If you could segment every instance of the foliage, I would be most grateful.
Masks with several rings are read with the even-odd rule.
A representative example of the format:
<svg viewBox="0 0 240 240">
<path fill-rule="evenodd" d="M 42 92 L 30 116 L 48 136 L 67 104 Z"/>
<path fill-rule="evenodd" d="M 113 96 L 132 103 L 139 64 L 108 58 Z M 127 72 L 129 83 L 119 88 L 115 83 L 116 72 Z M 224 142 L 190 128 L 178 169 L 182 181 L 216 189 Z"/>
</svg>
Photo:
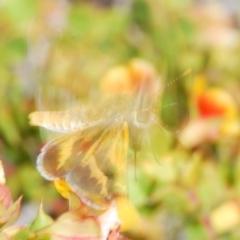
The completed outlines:
<svg viewBox="0 0 240 240">
<path fill-rule="evenodd" d="M 107 94 L 109 84 L 106 78 L 110 71 L 119 71 L 115 76 L 121 76 L 122 81 L 126 80 L 126 65 L 134 59 L 143 59 L 156 73 L 161 91 L 158 104 L 155 110 L 159 117 L 159 123 L 151 127 L 148 132 L 149 137 L 138 153 L 134 164 L 134 151 L 129 151 L 128 176 L 128 196 L 134 207 L 120 198 L 119 215 L 126 219 L 124 209 L 129 209 L 135 217 L 134 223 L 126 224 L 125 235 L 133 239 L 209 239 L 230 240 L 239 239 L 240 207 L 239 169 L 240 164 L 239 141 L 239 80 L 240 72 L 238 24 L 239 16 L 233 16 L 220 5 L 199 5 L 192 1 L 171 1 L 135 0 L 130 4 L 114 5 L 107 8 L 84 1 L 50 1 L 12 0 L 0 2 L 0 27 L 1 31 L 0 50 L 0 106 L 1 110 L 0 131 L 0 156 L 6 172 L 7 182 L 13 194 L 13 199 L 18 199 L 22 194 L 24 203 L 31 201 L 38 202 L 44 196 L 43 202 L 51 218 L 40 209 L 36 219 L 26 227 L 9 227 L 19 215 L 20 199 L 12 204 L 9 189 L 1 183 L 0 205 L 1 233 L 4 238 L 8 234 L 14 239 L 27 239 L 27 236 L 38 239 L 48 239 L 49 234 L 57 234 L 70 219 L 73 225 L 61 233 L 68 237 L 75 233 L 75 229 L 91 229 L 91 234 L 98 236 L 101 226 L 97 220 L 81 218 L 75 221 L 80 212 L 75 208 L 66 212 L 68 202 L 60 198 L 53 185 L 43 180 L 32 164 L 35 160 L 42 145 L 52 137 L 43 132 L 41 137 L 36 129 L 29 126 L 28 113 L 37 110 L 54 110 L 65 109 L 71 106 L 97 102 Z M 193 69 L 190 74 L 182 74 L 189 69 Z M 119 229 L 114 229 L 113 234 L 117 234 Z M 178 107 L 167 107 L 173 103 Z M 103 93 L 99 93 L 98 89 L 104 89 Z"/>
</svg>

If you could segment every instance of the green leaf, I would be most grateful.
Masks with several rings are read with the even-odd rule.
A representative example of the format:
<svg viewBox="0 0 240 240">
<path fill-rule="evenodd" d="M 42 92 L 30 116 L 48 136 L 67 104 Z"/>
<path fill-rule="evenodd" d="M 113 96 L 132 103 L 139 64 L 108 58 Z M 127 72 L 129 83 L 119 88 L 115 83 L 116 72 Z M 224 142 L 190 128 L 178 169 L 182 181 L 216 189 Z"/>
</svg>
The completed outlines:
<svg viewBox="0 0 240 240">
<path fill-rule="evenodd" d="M 4 226 L 5 227 L 10 225 L 16 221 L 19 216 L 20 212 L 21 202 L 21 198 L 23 197 L 21 197 L 12 205 L 1 215 L 0 219 L 0 223 L 5 223 Z"/>
<path fill-rule="evenodd" d="M 0 184 L 0 213 L 1 213 L 11 206 L 12 203 L 11 190 L 5 185 Z"/>
<path fill-rule="evenodd" d="M 16 240 L 21 240 L 32 239 L 36 239 L 34 234 L 26 228 L 23 229 L 18 232 L 13 236 L 11 236 L 11 239 Z"/>
<path fill-rule="evenodd" d="M 45 213 L 43 209 L 42 205 L 41 203 L 38 214 L 36 218 L 31 224 L 29 227 L 29 231 L 30 230 L 34 232 L 39 230 L 52 224 L 53 223 L 53 219 Z"/>
<path fill-rule="evenodd" d="M 0 132 L 3 137 L 8 144 L 12 145 L 16 145 L 20 143 L 21 142 L 21 138 L 19 134 L 18 128 L 15 123 L 11 115 L 11 112 L 7 109 L 3 109 L 2 112 L 0 124 Z"/>
<path fill-rule="evenodd" d="M 77 195 L 69 192 L 69 208 L 70 210 L 74 210 L 78 209 L 81 205 L 81 203 L 79 197 L 75 196 Z"/>
</svg>

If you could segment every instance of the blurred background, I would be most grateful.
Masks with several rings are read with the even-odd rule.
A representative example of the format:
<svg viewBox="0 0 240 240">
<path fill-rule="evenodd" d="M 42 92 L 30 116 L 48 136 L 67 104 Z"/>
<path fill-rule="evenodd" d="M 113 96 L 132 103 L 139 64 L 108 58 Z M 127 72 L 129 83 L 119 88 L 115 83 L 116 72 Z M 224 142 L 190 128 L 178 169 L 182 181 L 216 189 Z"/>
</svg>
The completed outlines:
<svg viewBox="0 0 240 240">
<path fill-rule="evenodd" d="M 136 172 L 137 177 L 129 177 L 129 197 L 138 210 L 146 226 L 145 239 L 184 240 L 201 240 L 205 239 L 216 240 L 240 239 L 240 123 L 239 118 L 240 96 L 240 39 L 239 35 L 240 19 L 240 4 L 238 0 L 225 1 L 163 0 L 51 0 L 32 1 L 28 0 L 0 0 L 0 156 L 6 172 L 7 183 L 12 190 L 13 198 L 23 195 L 23 211 L 30 219 L 20 218 L 21 223 L 35 217 L 39 202 L 43 199 L 45 210 L 55 217 L 67 209 L 67 202 L 60 197 L 51 183 L 45 181 L 35 169 L 35 160 L 46 139 L 37 128 L 29 125 L 28 116 L 31 111 L 65 109 L 71 106 L 96 98 L 98 89 L 106 72 L 116 66 L 126 65 L 133 59 L 140 59 L 153 68 L 161 87 L 161 97 L 158 111 L 160 127 L 155 125 L 149 131 L 150 145 L 141 150 L 136 164 L 129 164 L 129 172 Z M 175 102 L 175 108 L 163 107 Z M 182 74 L 191 68 L 190 74 Z"/>
</svg>

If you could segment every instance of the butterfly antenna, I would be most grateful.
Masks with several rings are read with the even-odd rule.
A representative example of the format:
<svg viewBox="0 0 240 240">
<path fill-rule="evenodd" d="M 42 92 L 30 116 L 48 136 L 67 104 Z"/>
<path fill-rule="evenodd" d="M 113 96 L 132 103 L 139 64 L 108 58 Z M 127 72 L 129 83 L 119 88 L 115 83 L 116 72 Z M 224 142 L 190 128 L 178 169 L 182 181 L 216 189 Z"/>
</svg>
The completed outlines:
<svg viewBox="0 0 240 240">
<path fill-rule="evenodd" d="M 184 72 L 179 76 L 170 81 L 164 85 L 161 91 L 164 92 L 164 90 L 180 79 L 189 74 L 193 71 L 192 70 L 191 68 L 189 69 Z M 161 94 L 159 95 L 157 95 L 156 100 L 157 103 L 158 101 L 161 102 Z M 170 106 L 172 105 L 167 105 Z M 164 107 L 166 107 L 165 105 Z"/>
<path fill-rule="evenodd" d="M 149 130 L 147 136 L 147 141 L 152 153 L 152 154 L 158 165 L 161 165 L 159 161 L 159 160 L 155 154 L 153 149 L 152 146 L 150 139 Z"/>
<path fill-rule="evenodd" d="M 130 198 L 130 189 L 129 180 L 131 175 L 129 171 L 129 169 L 131 168 L 127 167 L 127 174 L 126 179 L 127 193 L 127 197 Z"/>
<path fill-rule="evenodd" d="M 173 103 L 170 103 L 163 106 L 161 107 L 164 108 L 171 106 L 177 105 L 177 102 Z"/>
<path fill-rule="evenodd" d="M 137 162 L 137 152 L 138 151 L 134 150 L 134 178 L 136 182 L 137 180 L 137 166 L 136 168 Z"/>
<path fill-rule="evenodd" d="M 169 133 L 158 121 L 157 123 L 160 128 L 161 128 L 164 133 L 166 137 L 169 137 L 170 134 Z"/>
<path fill-rule="evenodd" d="M 179 80 L 185 76 L 186 76 L 192 72 L 192 69 L 191 68 L 189 69 L 184 72 L 179 76 L 175 78 L 169 82 L 164 86 L 164 90 L 165 89 L 170 86 L 175 82 Z"/>
</svg>

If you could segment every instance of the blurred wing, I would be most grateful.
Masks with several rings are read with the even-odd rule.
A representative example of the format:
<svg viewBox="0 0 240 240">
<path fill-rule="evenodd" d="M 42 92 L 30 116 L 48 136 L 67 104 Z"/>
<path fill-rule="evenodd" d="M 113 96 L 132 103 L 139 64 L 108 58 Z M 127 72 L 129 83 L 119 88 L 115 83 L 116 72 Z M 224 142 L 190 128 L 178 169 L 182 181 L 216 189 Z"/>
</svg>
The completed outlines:
<svg viewBox="0 0 240 240">
<path fill-rule="evenodd" d="M 89 106 L 82 106 L 77 108 L 73 108 L 69 110 L 61 111 L 44 111 L 34 112 L 29 115 L 30 123 L 31 125 L 36 126 L 40 126 L 52 131 L 58 132 L 67 133 L 83 129 L 91 125 L 96 125 L 97 119 L 96 121 L 95 111 Z M 98 119 L 99 122 L 102 119 Z"/>
<path fill-rule="evenodd" d="M 125 194 L 125 186 L 124 182 L 125 178 L 126 161 L 129 137 L 128 136 L 128 125 L 124 122 L 123 122 L 107 126 L 104 124 L 91 126 L 83 130 L 67 134 L 52 141 L 44 146 L 37 160 L 37 167 L 41 174 L 47 179 L 52 180 L 64 178 L 75 193 L 85 202 L 93 206 L 103 207 L 116 195 L 121 195 Z"/>
<path fill-rule="evenodd" d="M 40 111 L 32 112 L 29 116 L 30 124 L 34 126 L 40 126 L 52 131 L 62 133 L 69 133 L 75 131 L 81 130 L 85 128 L 105 122 L 106 119 L 115 119 L 116 115 L 120 115 L 126 112 L 126 108 L 129 108 L 129 99 L 125 96 L 119 96 L 109 97 L 98 102 L 93 105 L 82 105 L 78 107 L 67 110 L 59 111 Z"/>
<path fill-rule="evenodd" d="M 74 115 L 69 111 L 45 111 L 41 112 L 34 112 L 29 115 L 30 120 L 30 124 L 34 126 L 40 126 L 52 131 L 59 132 L 63 132 L 65 133 L 80 129 L 84 127 L 84 123 L 78 118 L 73 117 Z"/>
</svg>

